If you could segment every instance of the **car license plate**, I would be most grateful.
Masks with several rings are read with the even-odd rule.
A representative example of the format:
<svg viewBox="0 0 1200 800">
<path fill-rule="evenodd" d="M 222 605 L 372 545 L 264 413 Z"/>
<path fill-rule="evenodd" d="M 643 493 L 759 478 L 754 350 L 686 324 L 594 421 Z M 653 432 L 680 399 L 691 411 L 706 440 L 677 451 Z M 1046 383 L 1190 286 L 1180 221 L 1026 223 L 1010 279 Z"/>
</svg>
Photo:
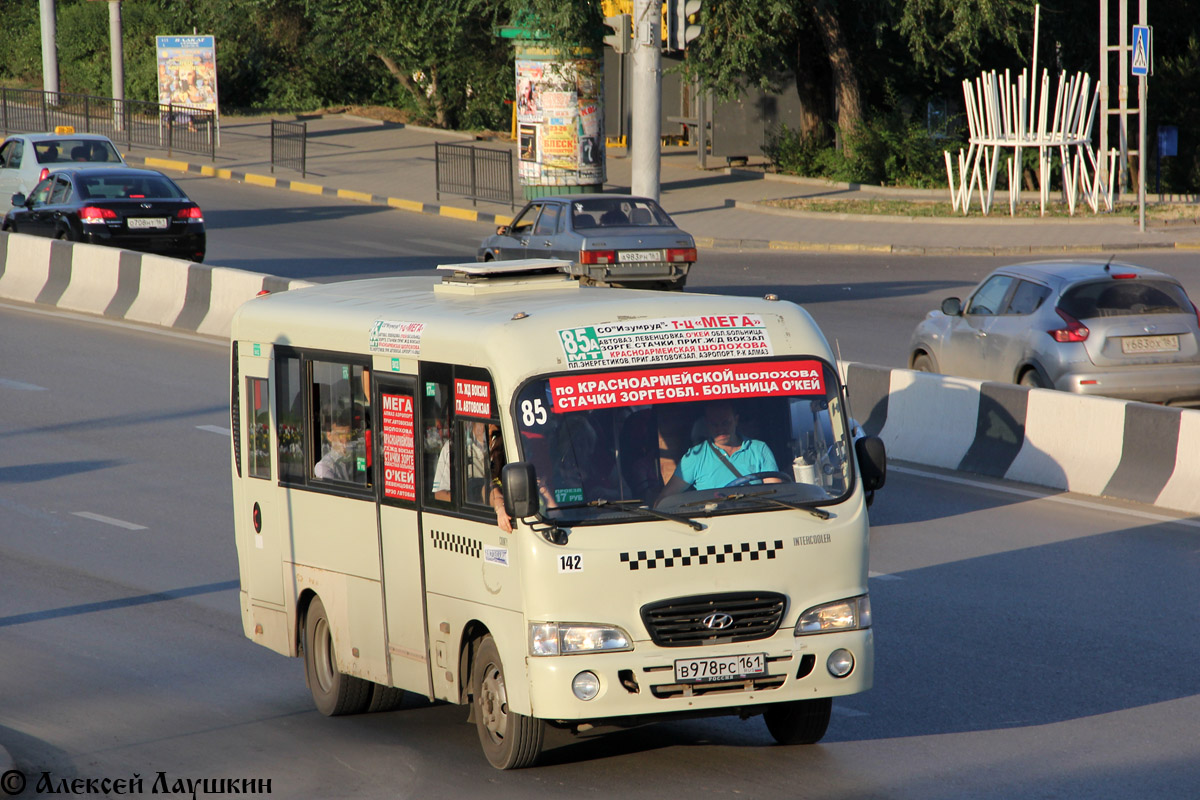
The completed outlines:
<svg viewBox="0 0 1200 800">
<path fill-rule="evenodd" d="M 620 252 L 620 262 L 652 262 L 664 260 L 663 251 L 658 250 L 652 251 L 624 251 Z"/>
<path fill-rule="evenodd" d="M 127 218 L 127 226 L 131 229 L 165 229 L 169 226 L 166 218 Z"/>
<path fill-rule="evenodd" d="M 1179 335 L 1161 335 L 1154 336 L 1122 337 L 1121 344 L 1123 353 L 1128 354 L 1170 352 L 1179 351 Z"/>
<path fill-rule="evenodd" d="M 677 683 L 698 683 L 741 679 L 766 674 L 766 658 L 764 653 L 704 658 L 680 659 L 674 662 L 675 676 Z"/>
</svg>

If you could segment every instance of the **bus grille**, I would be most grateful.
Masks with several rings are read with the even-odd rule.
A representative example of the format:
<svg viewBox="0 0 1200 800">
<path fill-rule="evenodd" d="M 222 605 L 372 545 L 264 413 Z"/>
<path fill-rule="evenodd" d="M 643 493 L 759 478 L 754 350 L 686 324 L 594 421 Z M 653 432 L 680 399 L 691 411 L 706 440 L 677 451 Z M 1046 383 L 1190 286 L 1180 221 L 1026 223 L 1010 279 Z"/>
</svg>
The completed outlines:
<svg viewBox="0 0 1200 800">
<path fill-rule="evenodd" d="M 653 642 L 662 647 L 680 647 L 749 641 L 766 638 L 774 634 L 780 625 L 786 605 L 785 595 L 773 592 L 741 592 L 676 598 L 649 604 L 641 608 L 641 618 Z"/>
</svg>

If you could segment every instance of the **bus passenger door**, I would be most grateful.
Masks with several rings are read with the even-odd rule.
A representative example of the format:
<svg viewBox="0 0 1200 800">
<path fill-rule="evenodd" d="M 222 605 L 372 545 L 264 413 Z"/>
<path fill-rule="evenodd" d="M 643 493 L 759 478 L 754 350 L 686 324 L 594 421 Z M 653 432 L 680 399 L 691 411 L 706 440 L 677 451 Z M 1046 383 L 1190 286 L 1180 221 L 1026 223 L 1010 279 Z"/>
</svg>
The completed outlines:
<svg viewBox="0 0 1200 800">
<path fill-rule="evenodd" d="M 255 355 L 259 347 L 242 343 L 238 361 L 241 401 L 239 429 L 242 457 L 242 479 L 238 482 L 240 491 L 235 499 L 235 512 L 238 516 L 237 530 L 244 533 L 246 541 L 240 544 L 248 555 L 248 575 L 244 575 L 243 587 L 248 589 L 252 606 L 268 604 L 277 610 L 284 605 L 282 561 L 282 538 L 286 531 L 286 522 L 275 501 L 277 494 L 277 469 L 271 460 L 274 452 L 271 420 L 270 373 L 272 362 L 267 354 Z"/>
<path fill-rule="evenodd" d="M 374 429 L 378 432 L 375 445 L 378 454 L 376 484 L 379 507 L 379 531 L 383 590 L 388 640 L 388 653 L 393 685 L 431 698 L 422 561 L 422 542 L 416 505 L 416 450 L 414 394 L 415 380 L 392 377 L 376 379 L 373 406 L 377 409 Z"/>
</svg>

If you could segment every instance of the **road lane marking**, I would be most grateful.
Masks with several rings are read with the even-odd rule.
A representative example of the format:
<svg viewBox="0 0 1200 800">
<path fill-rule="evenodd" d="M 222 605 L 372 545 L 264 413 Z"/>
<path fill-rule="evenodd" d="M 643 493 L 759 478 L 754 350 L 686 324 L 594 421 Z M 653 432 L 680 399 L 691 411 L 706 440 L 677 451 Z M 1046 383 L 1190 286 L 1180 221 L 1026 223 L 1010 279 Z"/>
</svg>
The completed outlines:
<svg viewBox="0 0 1200 800">
<path fill-rule="evenodd" d="M 860 711 L 843 706 L 839 704 L 834 704 L 833 709 L 833 713 L 838 716 L 845 717 L 863 717 L 870 715 L 866 712 Z"/>
<path fill-rule="evenodd" d="M 200 425 L 195 427 L 200 430 L 217 434 L 228 437 L 232 434 L 230 429 L 212 425 Z"/>
<path fill-rule="evenodd" d="M 71 512 L 76 516 L 129 530 L 147 530 L 146 526 L 144 526 L 94 513 L 90 512 Z"/>
<path fill-rule="evenodd" d="M 874 579 L 887 581 L 904 580 L 901 577 L 893 574 L 885 573 L 880 573 L 872 571 L 868 575 L 869 579 Z"/>
<path fill-rule="evenodd" d="M 926 471 L 912 468 L 889 465 L 889 470 L 919 477 L 927 478 L 1018 496 L 1074 506 L 1102 513 L 1116 513 L 1156 522 L 1171 523 L 1200 529 L 1200 521 L 1135 509 L 1124 508 L 1118 505 L 1111 505 L 1048 493 L 1056 490 L 1043 492 Z"/>
<path fill-rule="evenodd" d="M 0 378 L 0 386 L 17 390 L 26 391 L 47 391 L 46 388 L 32 384 Z"/>
</svg>

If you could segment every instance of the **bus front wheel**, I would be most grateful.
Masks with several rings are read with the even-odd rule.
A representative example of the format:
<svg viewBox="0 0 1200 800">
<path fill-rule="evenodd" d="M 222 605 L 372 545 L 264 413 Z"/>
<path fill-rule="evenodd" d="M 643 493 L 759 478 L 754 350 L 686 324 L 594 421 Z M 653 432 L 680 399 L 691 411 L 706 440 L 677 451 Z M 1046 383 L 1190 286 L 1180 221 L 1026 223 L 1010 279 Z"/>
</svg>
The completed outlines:
<svg viewBox="0 0 1200 800">
<path fill-rule="evenodd" d="M 813 744 L 823 738 L 831 718 L 832 698 L 817 698 L 813 699 L 773 704 L 764 711 L 764 719 L 769 732 L 776 741 L 785 745 Z"/>
<path fill-rule="evenodd" d="M 472 697 L 474 716 L 482 748 L 489 762 L 498 769 L 516 769 L 531 765 L 540 753 L 544 734 L 544 721 L 512 711 L 508 705 L 504 668 L 492 636 L 488 635 L 482 639 L 474 656 L 472 672 Z"/>
<path fill-rule="evenodd" d="M 315 597 L 310 604 L 305 619 L 304 659 L 307 679 L 316 707 L 323 715 L 332 716 L 362 713 L 367 709 L 372 697 L 372 682 L 342 673 L 337 668 L 335 648 L 328 616 L 319 597 Z"/>
</svg>

